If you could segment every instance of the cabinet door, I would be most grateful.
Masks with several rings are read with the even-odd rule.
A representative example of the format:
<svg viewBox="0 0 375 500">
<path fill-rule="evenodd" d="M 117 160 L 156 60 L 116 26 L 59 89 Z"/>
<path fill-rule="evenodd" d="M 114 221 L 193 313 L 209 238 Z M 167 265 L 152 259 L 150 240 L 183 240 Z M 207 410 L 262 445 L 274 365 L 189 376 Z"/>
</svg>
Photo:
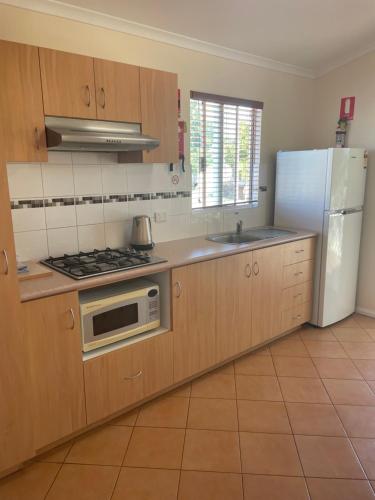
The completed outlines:
<svg viewBox="0 0 375 500">
<path fill-rule="evenodd" d="M 283 263 L 283 247 L 280 245 L 253 251 L 253 266 L 252 264 L 253 276 L 252 305 L 252 326 L 253 346 L 262 343 L 276 336 L 281 333 L 281 311 L 282 293 Z"/>
<path fill-rule="evenodd" d="M 11 42 L 0 41 L 0 67 L 1 81 L 0 104 L 0 145 L 2 157 L 7 161 L 31 162 L 47 161 L 47 153 L 45 140 L 43 106 L 38 53 L 39 48 Z"/>
<path fill-rule="evenodd" d="M 94 76 L 93 58 L 85 56 L 57 51 L 40 47 L 39 52 L 43 94 L 44 110 L 45 115 L 84 118 L 96 118 L 96 110 Z"/>
<path fill-rule="evenodd" d="M 0 160 L 0 316 L 1 320 L 0 335 L 0 473 L 32 457 L 34 453 L 31 422 L 29 393 L 30 385 L 28 365 L 25 346 L 25 338 L 21 322 L 21 306 L 19 299 L 15 257 L 9 199 L 6 176 L 5 163 Z"/>
<path fill-rule="evenodd" d="M 169 332 L 164 334 L 155 336 L 150 339 L 143 342 L 143 363 L 145 368 L 144 370 L 143 385 L 144 397 L 154 394 L 173 384 L 173 332 Z"/>
<path fill-rule="evenodd" d="M 216 285 L 216 308 L 217 312 L 216 329 L 216 339 L 217 361 L 220 362 L 241 352 L 251 347 L 252 313 L 252 252 L 248 252 L 222 258 L 217 260 Z"/>
<path fill-rule="evenodd" d="M 102 120 L 121 121 L 139 123 L 141 122 L 140 102 L 139 74 L 140 68 L 136 66 L 110 61 L 99 59 L 94 59 L 94 65 L 96 92 L 97 118 Z"/>
<path fill-rule="evenodd" d="M 216 323 L 216 296 L 215 292 L 216 280 L 216 263 L 214 260 L 177 268 L 172 271 L 173 289 L 173 318 L 174 340 L 174 378 L 175 382 L 179 381 L 207 368 L 215 363 L 216 353 L 215 329 Z"/>
<path fill-rule="evenodd" d="M 177 75 L 172 73 L 149 69 L 144 68 L 140 68 L 141 113 L 142 121 L 142 130 L 144 134 L 160 139 L 160 146 L 150 152 L 144 151 L 142 160 L 146 163 L 174 163 L 178 161 L 178 132 L 177 109 Z"/>
<path fill-rule="evenodd" d="M 37 449 L 55 441 L 83 427 L 86 423 L 83 376 L 83 366 L 81 346 L 78 297 L 77 293 L 73 292 L 33 301 L 22 304 L 31 370 L 31 389 L 33 401 L 35 445 Z"/>
</svg>

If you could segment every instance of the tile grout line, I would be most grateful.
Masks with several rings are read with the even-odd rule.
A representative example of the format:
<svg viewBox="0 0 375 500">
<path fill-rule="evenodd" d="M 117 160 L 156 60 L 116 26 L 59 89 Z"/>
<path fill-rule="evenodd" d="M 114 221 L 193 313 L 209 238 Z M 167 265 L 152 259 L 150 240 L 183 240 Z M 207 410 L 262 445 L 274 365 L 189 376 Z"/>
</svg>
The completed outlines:
<svg viewBox="0 0 375 500">
<path fill-rule="evenodd" d="M 177 494 L 176 498 L 177 500 L 180 492 L 181 479 L 182 473 L 182 468 L 184 456 L 185 449 L 186 437 L 188 426 L 188 422 L 190 410 L 190 404 L 191 396 L 192 386 L 190 386 L 190 394 L 188 400 L 188 406 L 186 418 L 186 422 L 184 435 L 183 446 L 182 445 L 181 461 L 179 471 L 179 478 L 177 490 Z"/>
<path fill-rule="evenodd" d="M 238 400 L 237 395 L 238 397 L 237 388 L 237 382 L 235 364 L 236 363 L 232 362 L 233 368 L 233 374 L 235 390 L 236 397 L 235 402 L 236 406 L 237 424 L 237 433 L 239 450 L 240 462 L 241 479 L 242 491 L 242 499 L 244 500 L 245 498 L 244 478 L 243 465 L 241 447 L 240 425 L 239 421 L 238 404 Z"/>
<path fill-rule="evenodd" d="M 136 420 L 132 428 L 128 442 L 125 449 L 122 461 L 119 467 L 119 470 L 117 476 L 111 495 L 109 499 L 110 500 L 112 499 L 116 489 L 119 479 L 123 466 L 124 468 L 124 463 L 127 452 L 129 448 L 130 444 L 133 434 L 136 422 L 138 418 L 139 414 L 139 411 L 136 418 Z"/>
<path fill-rule="evenodd" d="M 48 500 L 47 499 L 52 488 L 55 483 L 58 476 L 64 464 L 64 463 L 65 462 L 61 463 L 52 482 L 45 495 L 44 496 L 44 500 Z"/>
</svg>

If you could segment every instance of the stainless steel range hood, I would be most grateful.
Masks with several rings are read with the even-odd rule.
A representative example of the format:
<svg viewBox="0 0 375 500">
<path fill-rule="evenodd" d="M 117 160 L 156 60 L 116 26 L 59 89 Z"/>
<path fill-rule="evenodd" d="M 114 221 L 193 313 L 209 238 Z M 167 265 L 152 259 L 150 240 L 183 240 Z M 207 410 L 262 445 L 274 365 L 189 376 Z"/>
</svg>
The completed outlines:
<svg viewBox="0 0 375 500">
<path fill-rule="evenodd" d="M 141 128 L 139 124 L 103 121 L 55 117 L 47 116 L 45 119 L 47 146 L 48 150 L 65 151 L 120 152 L 150 150 L 159 146 L 160 140 L 141 134 Z"/>
</svg>

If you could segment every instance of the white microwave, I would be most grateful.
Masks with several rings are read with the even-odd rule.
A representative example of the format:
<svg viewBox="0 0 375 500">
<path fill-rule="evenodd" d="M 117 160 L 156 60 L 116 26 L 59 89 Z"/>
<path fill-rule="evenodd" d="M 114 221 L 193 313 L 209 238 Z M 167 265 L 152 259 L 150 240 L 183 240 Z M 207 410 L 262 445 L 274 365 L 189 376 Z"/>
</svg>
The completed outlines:
<svg viewBox="0 0 375 500">
<path fill-rule="evenodd" d="M 160 301 L 159 286 L 145 279 L 139 279 L 87 291 L 80 292 L 80 304 L 82 339 L 82 347 L 85 352 L 137 335 L 160 326 Z"/>
</svg>

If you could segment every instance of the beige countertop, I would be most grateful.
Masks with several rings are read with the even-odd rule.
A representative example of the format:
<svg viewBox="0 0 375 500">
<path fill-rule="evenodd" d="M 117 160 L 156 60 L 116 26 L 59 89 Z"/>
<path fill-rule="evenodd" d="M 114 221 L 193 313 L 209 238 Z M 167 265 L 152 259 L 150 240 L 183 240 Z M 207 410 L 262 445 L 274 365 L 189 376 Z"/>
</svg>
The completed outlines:
<svg viewBox="0 0 375 500">
<path fill-rule="evenodd" d="M 129 270 L 121 271 L 99 276 L 77 280 L 68 277 L 54 270 L 51 276 L 23 281 L 19 283 L 21 301 L 23 302 L 66 292 L 82 290 L 149 275 L 169 270 L 176 267 L 235 254 L 316 236 L 315 232 L 292 230 L 296 232 L 287 236 L 258 241 L 247 244 L 224 244 L 207 241 L 204 236 L 170 241 L 157 244 L 152 252 L 156 255 L 167 259 L 167 262 Z"/>
</svg>

